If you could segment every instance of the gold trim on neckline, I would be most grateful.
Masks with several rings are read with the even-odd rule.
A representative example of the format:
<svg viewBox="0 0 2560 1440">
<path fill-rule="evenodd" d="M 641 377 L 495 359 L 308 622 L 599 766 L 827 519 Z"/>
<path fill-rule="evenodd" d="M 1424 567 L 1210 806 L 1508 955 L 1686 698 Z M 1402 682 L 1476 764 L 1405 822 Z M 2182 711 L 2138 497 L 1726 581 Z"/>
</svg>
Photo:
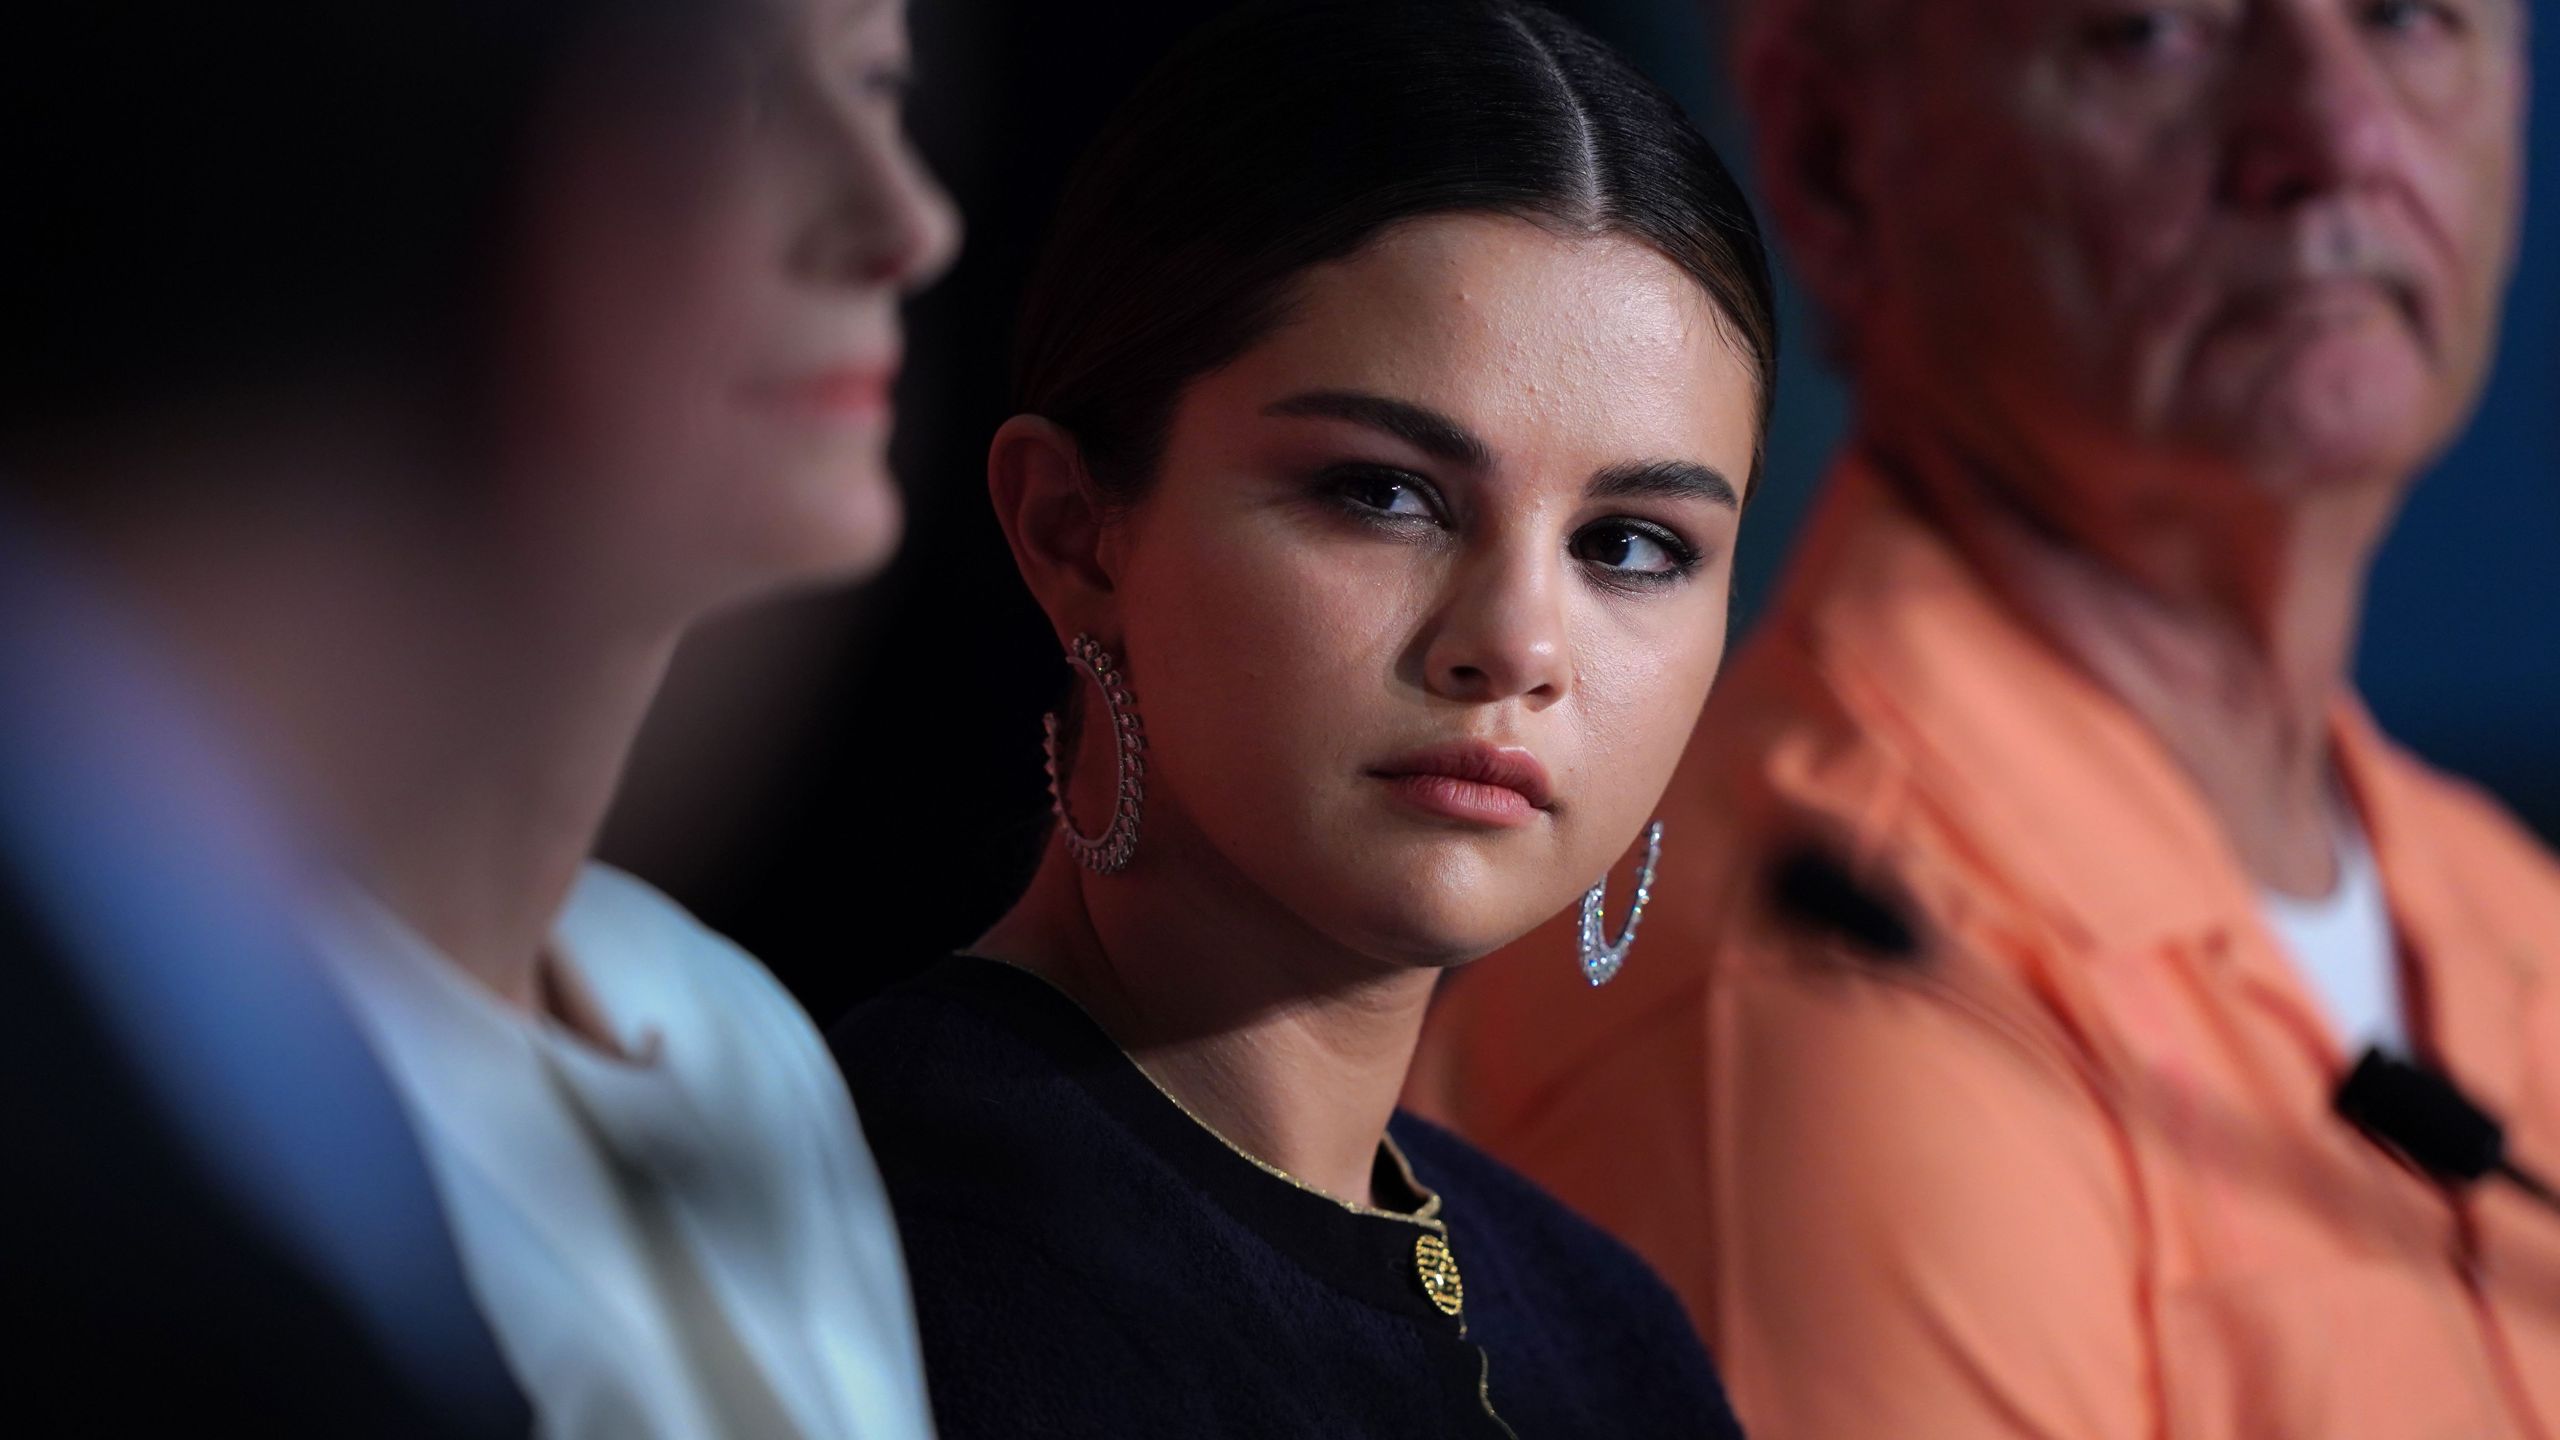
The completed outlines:
<svg viewBox="0 0 2560 1440">
<path fill-rule="evenodd" d="M 1165 1087 L 1147 1068 L 1124 1050 L 1121 1055 L 1161 1095 L 1195 1125 L 1240 1158 L 1269 1175 L 1354 1214 L 1409 1223 L 1441 1235 L 1446 1233 L 1446 1223 L 1440 1219 L 1441 1197 L 1420 1182 L 1392 1135 L 1381 1134 L 1381 1147 L 1393 1162 L 1408 1189 L 1424 1201 L 1414 1212 L 1397 1212 L 1340 1198 L 1260 1158 L 1228 1138 Z"/>
<path fill-rule="evenodd" d="M 1440 1217 L 1442 1197 L 1421 1183 L 1391 1134 L 1382 1134 L 1380 1143 L 1408 1189 L 1423 1200 L 1420 1206 L 1412 1212 L 1397 1212 L 1342 1199 L 1295 1176 L 1238 1145 L 1195 1112 L 1124 1048 L 1080 1001 L 1045 976 L 1012 961 L 962 950 L 963 957 L 1005 967 L 1032 979 L 1063 999 L 1109 1040 L 1122 1059 L 1181 1114 L 1231 1152 L 1264 1173 L 1356 1215 L 1408 1223 L 1445 1236 L 1446 1224 Z"/>
</svg>

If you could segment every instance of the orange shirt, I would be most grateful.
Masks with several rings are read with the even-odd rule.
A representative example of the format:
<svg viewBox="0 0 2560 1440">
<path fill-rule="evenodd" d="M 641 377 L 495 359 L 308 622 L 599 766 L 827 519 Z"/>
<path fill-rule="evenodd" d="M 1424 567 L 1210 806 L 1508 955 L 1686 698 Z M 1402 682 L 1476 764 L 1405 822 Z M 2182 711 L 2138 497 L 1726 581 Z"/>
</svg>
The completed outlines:
<svg viewBox="0 0 2560 1440">
<path fill-rule="evenodd" d="M 1569 917 L 1454 979 L 1435 1011 L 1410 1096 L 1645 1252 L 1688 1301 L 1755 1440 L 1985 1440 L 2560 1440 L 2560 1220 L 2496 1182 L 2451 1198 L 2334 1119 L 2328 1100 L 2349 1059 L 2259 913 L 2257 894 L 2182 771 L 2133 718 L 2003 611 L 1946 547 L 1854 464 L 1837 481 L 1777 610 L 1723 682 L 1664 804 L 1664 856 L 1651 907 L 1621 979 L 1594 993 L 1573 966 Z M 2413 1036 L 2508 1128 L 2512 1156 L 2560 1173 L 2560 870 L 2494 805 L 2393 748 L 2343 699 L 2334 725 L 2341 770 L 2371 840 L 2400 937 Z M 1900 957 L 1785 913 L 1772 873 L 1811 840 L 1908 924 L 1917 947 Z"/>
</svg>

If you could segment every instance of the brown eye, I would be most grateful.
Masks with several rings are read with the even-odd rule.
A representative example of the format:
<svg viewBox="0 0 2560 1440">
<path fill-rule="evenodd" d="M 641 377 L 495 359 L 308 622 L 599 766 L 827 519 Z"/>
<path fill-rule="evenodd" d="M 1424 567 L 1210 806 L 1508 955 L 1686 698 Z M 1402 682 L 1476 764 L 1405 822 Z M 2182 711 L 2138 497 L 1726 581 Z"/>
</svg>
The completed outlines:
<svg viewBox="0 0 2560 1440">
<path fill-rule="evenodd" d="M 1327 472 L 1331 492 L 1351 508 L 1385 518 L 1437 520 L 1439 514 L 1425 485 L 1417 476 L 1383 467 L 1345 466 Z"/>
<path fill-rule="evenodd" d="M 1574 558 L 1626 576 L 1668 579 L 1684 574 L 1696 564 L 1695 552 L 1675 536 L 1658 527 L 1622 520 L 1598 522 L 1576 533 L 1567 547 Z"/>
</svg>

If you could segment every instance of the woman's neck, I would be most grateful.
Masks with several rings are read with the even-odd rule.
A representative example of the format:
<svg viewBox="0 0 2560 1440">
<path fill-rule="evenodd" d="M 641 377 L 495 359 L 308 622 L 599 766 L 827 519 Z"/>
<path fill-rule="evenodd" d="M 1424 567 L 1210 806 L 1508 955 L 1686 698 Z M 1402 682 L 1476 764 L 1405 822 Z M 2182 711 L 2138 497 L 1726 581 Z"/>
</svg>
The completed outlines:
<svg viewBox="0 0 2560 1440">
<path fill-rule="evenodd" d="M 1153 1080 L 1187 1110 L 1249 1155 L 1342 1202 L 1370 1205 L 1376 1156 L 1411 1063 L 1436 973 L 1348 955 L 1248 891 L 1240 877 L 1195 875 L 1143 851 L 1133 870 L 1112 878 L 1088 876 L 1053 841 L 1030 890 L 974 948 L 982 955 L 1021 966 L 1049 980 L 1085 1008 Z"/>
<path fill-rule="evenodd" d="M 409 774 L 407 800 L 367 811 L 368 818 L 401 817 L 393 824 L 364 826 L 352 846 L 363 882 L 385 904 L 472 977 L 515 1008 L 550 1013 L 609 1050 L 615 1043 L 589 1010 L 559 1005 L 560 976 L 546 984 L 544 970 L 559 914 L 592 852 L 634 741 L 673 652 L 676 635 L 607 639 L 561 652 L 537 674 L 517 665 L 487 680 L 486 701 L 459 719 L 450 745 L 434 747 Z"/>
<path fill-rule="evenodd" d="M 141 610 L 321 852 L 444 955 L 510 1006 L 551 1010 L 543 967 L 555 921 L 598 836 L 626 758 L 677 641 L 678 629 L 578 623 L 554 585 L 471 555 L 469 539 L 395 516 L 278 514 L 237 518 L 190 516 L 174 526 L 136 527 L 112 538 L 109 556 Z"/>
</svg>

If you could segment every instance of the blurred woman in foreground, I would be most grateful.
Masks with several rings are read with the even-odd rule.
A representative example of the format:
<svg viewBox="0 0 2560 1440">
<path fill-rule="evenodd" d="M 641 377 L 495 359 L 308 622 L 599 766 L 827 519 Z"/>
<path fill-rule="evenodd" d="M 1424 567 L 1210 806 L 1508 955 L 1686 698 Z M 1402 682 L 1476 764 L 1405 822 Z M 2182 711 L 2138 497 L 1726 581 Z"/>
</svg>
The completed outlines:
<svg viewBox="0 0 2560 1440">
<path fill-rule="evenodd" d="M 372 0 L 216 13 L 115 4 L 92 31 L 97 53 L 15 52 L 65 77 L 44 103 L 89 104 L 150 133 L 105 164 L 106 130 L 55 126 L 88 170 L 46 178 L 85 191 L 41 223 L 92 228 L 12 311 L 5 456 L 38 519 L 111 586 L 312 863 L 310 928 L 418 1135 L 472 1294 L 546 1436 L 926 1435 L 912 1318 L 878 1179 L 817 1031 L 763 970 L 644 886 L 587 860 L 629 748 L 680 635 L 708 613 L 788 588 L 866 576 L 895 548 L 900 511 L 884 458 L 902 298 L 943 268 L 956 226 L 900 134 L 907 37 L 893 0 Z"/>
</svg>

